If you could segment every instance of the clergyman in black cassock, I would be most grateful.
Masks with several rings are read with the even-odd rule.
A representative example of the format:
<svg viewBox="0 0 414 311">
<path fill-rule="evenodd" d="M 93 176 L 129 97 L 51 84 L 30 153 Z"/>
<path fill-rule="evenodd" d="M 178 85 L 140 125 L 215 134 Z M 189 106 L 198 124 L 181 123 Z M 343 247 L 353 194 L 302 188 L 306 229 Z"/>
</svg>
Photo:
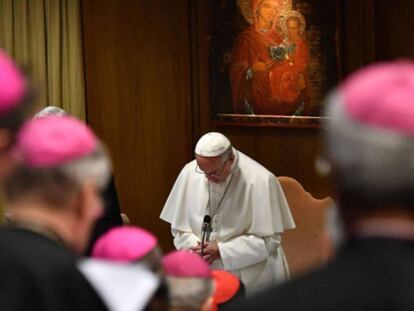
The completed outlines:
<svg viewBox="0 0 414 311">
<path fill-rule="evenodd" d="M 14 169 L 4 181 L 3 185 L 5 206 L 12 219 L 12 224 L 0 230 L 0 310 L 107 310 L 104 303 L 78 268 L 75 256 L 81 254 L 86 248 L 93 224 L 102 212 L 102 199 L 100 194 L 110 175 L 110 162 L 106 152 L 92 131 L 83 122 L 71 117 L 53 117 L 32 119 L 21 129 L 12 154 L 19 159 Z"/>
</svg>

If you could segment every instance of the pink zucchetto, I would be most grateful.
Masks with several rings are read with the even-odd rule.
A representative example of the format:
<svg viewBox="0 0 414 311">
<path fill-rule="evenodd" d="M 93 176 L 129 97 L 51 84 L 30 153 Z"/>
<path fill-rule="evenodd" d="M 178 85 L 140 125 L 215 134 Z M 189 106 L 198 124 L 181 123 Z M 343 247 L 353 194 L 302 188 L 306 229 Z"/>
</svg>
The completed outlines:
<svg viewBox="0 0 414 311">
<path fill-rule="evenodd" d="M 344 110 L 350 118 L 367 126 L 381 128 L 404 134 L 414 135 L 414 62 L 406 60 L 403 60 L 390 63 L 381 63 L 369 66 L 352 75 L 347 79 L 339 90 L 340 94 L 343 99 Z"/>
<path fill-rule="evenodd" d="M 27 86 L 26 80 L 21 72 L 17 67 L 9 56 L 0 49 L 0 114 L 6 114 L 14 108 L 19 105 L 26 92 Z"/>
<path fill-rule="evenodd" d="M 149 232 L 139 227 L 125 226 L 121 227 L 113 228 L 98 239 L 95 244 L 92 251 L 92 257 L 100 259 L 103 259 L 121 262 L 127 262 L 138 261 L 157 247 L 157 238 Z"/>
<path fill-rule="evenodd" d="M 84 123 L 70 116 L 50 116 L 52 117 L 33 119 L 25 124 L 19 133 L 15 150 L 16 155 L 22 160 L 24 164 L 30 167 L 52 167 L 62 165 L 90 154 L 97 149 L 98 140 L 91 129 Z"/>
<path fill-rule="evenodd" d="M 169 276 L 178 277 L 211 279 L 212 277 L 211 271 L 207 263 L 203 261 L 201 257 L 197 254 L 187 251 L 183 251 L 174 251 L 164 256 L 163 261 L 163 266 L 165 275 Z"/>
</svg>

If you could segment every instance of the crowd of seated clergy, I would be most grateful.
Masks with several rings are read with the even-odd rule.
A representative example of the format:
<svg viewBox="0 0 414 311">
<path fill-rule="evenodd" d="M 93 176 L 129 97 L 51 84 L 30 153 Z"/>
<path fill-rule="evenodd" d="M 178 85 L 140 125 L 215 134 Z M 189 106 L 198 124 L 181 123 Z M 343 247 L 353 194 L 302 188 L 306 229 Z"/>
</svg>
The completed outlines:
<svg viewBox="0 0 414 311">
<path fill-rule="evenodd" d="M 209 265 L 196 254 L 186 251 L 177 252 L 163 257 L 155 236 L 141 228 L 123 225 L 120 221 L 112 222 L 110 227 L 98 232 L 91 243 L 91 236 L 97 222 L 108 209 L 104 207 L 106 188 L 114 192 L 110 161 L 102 142 L 86 124 L 54 107 L 42 111 L 33 117 L 33 97 L 29 79 L 6 53 L 0 51 L 0 175 L 4 203 L 2 207 L 8 220 L 0 229 L 0 272 L 2 276 L 0 287 L 0 309 L 5 310 L 208 310 L 228 301 L 239 292 L 240 282 L 235 276 L 214 280 Z M 118 206 L 110 210 L 121 220 Z M 214 299 L 217 288 L 224 288 L 218 299 Z M 81 259 L 89 248 L 90 258 Z M 194 285 L 199 278 L 202 286 Z"/>
<path fill-rule="evenodd" d="M 330 118 L 330 126 L 325 133 L 326 159 L 330 164 L 337 193 L 337 210 L 344 224 L 344 240 L 337 255 L 325 266 L 294 279 L 289 279 L 289 269 L 281 244 L 283 230 L 293 229 L 295 224 L 282 189 L 274 175 L 254 160 L 235 149 L 222 133 L 212 132 L 202 135 L 195 148 L 195 160 L 185 166 L 177 179 L 160 216 L 170 224 L 176 250 L 164 255 L 154 234 L 140 227 L 122 224 L 112 173 L 111 162 L 102 142 L 85 123 L 63 112 L 44 112 L 34 118 L 34 99 L 30 81 L 9 56 L 0 49 L 0 182 L 2 190 L 4 213 L 9 220 L 0 227 L 0 310 L 170 310 L 174 311 L 243 310 L 272 310 L 278 308 L 285 310 L 414 310 L 414 271 L 414 196 L 414 63 L 407 60 L 372 65 L 350 76 L 326 99 L 327 114 Z M 185 206 L 199 200 L 200 205 Z"/>
</svg>

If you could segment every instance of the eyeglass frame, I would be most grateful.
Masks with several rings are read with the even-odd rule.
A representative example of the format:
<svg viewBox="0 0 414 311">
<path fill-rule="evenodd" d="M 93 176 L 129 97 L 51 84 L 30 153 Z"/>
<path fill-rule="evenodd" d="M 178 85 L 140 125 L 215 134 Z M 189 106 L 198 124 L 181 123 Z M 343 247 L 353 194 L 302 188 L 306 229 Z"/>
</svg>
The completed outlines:
<svg viewBox="0 0 414 311">
<path fill-rule="evenodd" d="M 201 170 L 198 164 L 196 164 L 195 171 L 196 173 L 201 174 L 202 174 L 209 177 L 218 178 L 222 177 L 225 166 L 227 163 L 231 158 L 229 156 L 223 163 L 221 170 L 219 175 L 216 174 L 217 170 L 216 171 L 211 173 L 207 173 Z"/>
</svg>

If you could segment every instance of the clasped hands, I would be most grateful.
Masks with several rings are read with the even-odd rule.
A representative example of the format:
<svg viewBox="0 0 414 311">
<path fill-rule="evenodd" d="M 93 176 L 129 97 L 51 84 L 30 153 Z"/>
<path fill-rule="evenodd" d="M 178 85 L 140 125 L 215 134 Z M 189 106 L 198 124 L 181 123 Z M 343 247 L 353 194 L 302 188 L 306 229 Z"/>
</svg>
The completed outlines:
<svg viewBox="0 0 414 311">
<path fill-rule="evenodd" d="M 192 251 L 197 254 L 201 256 L 203 260 L 209 264 L 213 263 L 213 261 L 220 258 L 220 254 L 218 246 L 217 241 L 213 240 L 212 241 L 206 242 L 204 244 L 204 251 L 202 256 L 201 251 L 201 242 L 197 242 L 197 246 L 191 248 Z"/>
</svg>

